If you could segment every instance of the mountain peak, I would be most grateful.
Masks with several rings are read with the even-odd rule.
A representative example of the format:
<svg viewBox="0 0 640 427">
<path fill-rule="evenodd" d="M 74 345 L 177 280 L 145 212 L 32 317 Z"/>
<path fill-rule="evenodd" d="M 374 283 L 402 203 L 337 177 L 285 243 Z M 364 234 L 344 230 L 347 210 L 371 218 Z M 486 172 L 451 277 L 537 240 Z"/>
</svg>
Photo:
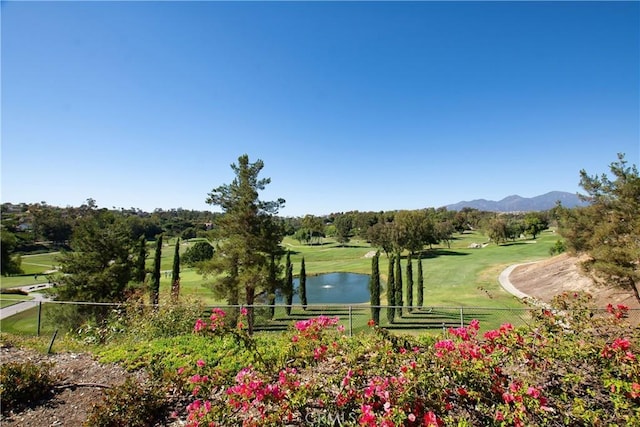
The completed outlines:
<svg viewBox="0 0 640 427">
<path fill-rule="evenodd" d="M 470 201 L 464 201 L 445 206 L 449 210 L 460 210 L 464 208 L 472 208 L 484 211 L 497 212 L 513 212 L 518 211 L 522 212 L 537 211 L 543 211 L 548 210 L 554 207 L 559 200 L 565 208 L 570 208 L 587 205 L 586 203 L 580 200 L 578 194 L 560 191 L 552 191 L 542 195 L 529 198 L 525 198 L 518 195 L 510 195 L 499 201 L 494 201 L 483 199 L 478 199 Z"/>
</svg>

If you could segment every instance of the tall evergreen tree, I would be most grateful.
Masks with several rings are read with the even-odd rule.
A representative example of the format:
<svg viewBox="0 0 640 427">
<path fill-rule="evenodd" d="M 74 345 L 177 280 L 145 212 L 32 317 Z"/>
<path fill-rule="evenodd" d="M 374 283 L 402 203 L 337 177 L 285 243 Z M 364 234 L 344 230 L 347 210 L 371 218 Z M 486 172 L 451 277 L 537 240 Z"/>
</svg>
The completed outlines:
<svg viewBox="0 0 640 427">
<path fill-rule="evenodd" d="M 180 252 L 179 254 L 180 246 L 180 241 L 179 237 L 176 241 L 174 253 L 172 273 L 171 286 L 171 297 L 173 301 L 177 301 L 179 299 L 180 287 Z"/>
<path fill-rule="evenodd" d="M 99 302 L 122 302 L 126 300 L 128 283 L 132 280 L 135 267 L 135 259 L 131 255 L 136 253 L 136 240 L 132 237 L 129 229 L 121 218 L 106 210 L 97 211 L 92 209 L 79 219 L 72 236 L 71 243 L 72 251 L 63 252 L 58 259 L 61 266 L 61 274 L 58 279 L 63 286 L 57 288 L 59 300 Z M 77 305 L 79 306 L 69 306 L 62 310 L 62 318 L 57 318 L 56 322 L 75 328 L 89 317 L 100 323 L 105 320 L 112 308 L 105 306 Z M 68 316 L 69 312 L 74 313 Z"/>
<path fill-rule="evenodd" d="M 401 256 L 399 252 L 396 257 L 395 280 L 396 280 L 395 287 L 396 293 L 395 298 L 395 302 L 397 307 L 396 314 L 398 317 L 402 317 L 403 297 L 403 286 L 401 264 Z"/>
<path fill-rule="evenodd" d="M 269 292 L 272 285 L 270 281 L 271 257 L 275 244 L 280 242 L 282 237 L 275 223 L 278 210 L 285 204 L 283 199 L 267 202 L 259 199 L 259 191 L 264 189 L 270 182 L 269 178 L 259 179 L 258 175 L 265 165 L 260 159 L 251 164 L 248 155 L 239 156 L 237 164 L 230 165 L 236 175 L 232 183 L 217 187 L 208 194 L 207 203 L 220 206 L 223 212 L 217 219 L 216 231 L 219 244 L 211 261 L 204 264 L 200 270 L 205 273 L 214 273 L 220 278 L 214 285 L 214 290 L 218 296 L 226 298 L 229 304 L 237 305 L 242 297 L 247 307 L 247 329 L 249 334 L 253 333 L 255 297 L 261 292 Z"/>
<path fill-rule="evenodd" d="M 138 248 L 136 261 L 135 274 L 134 280 L 138 283 L 143 283 L 145 279 L 146 275 L 146 259 L 147 255 L 146 240 L 144 235 L 141 235 L 138 241 Z"/>
<path fill-rule="evenodd" d="M 299 291 L 301 303 L 304 311 L 307 307 L 306 282 L 306 275 L 305 260 L 303 256 L 301 262 L 301 267 L 299 281 Z"/>
<path fill-rule="evenodd" d="M 422 257 L 420 254 L 418 259 L 417 286 L 417 304 L 420 308 L 424 306 L 424 291 L 423 272 Z"/>
<path fill-rule="evenodd" d="M 159 302 L 159 294 L 161 274 L 161 263 L 162 241 L 162 234 L 157 236 L 154 260 L 154 267 L 150 292 L 150 301 L 152 305 L 156 306 Z"/>
<path fill-rule="evenodd" d="M 407 302 L 408 310 L 410 313 L 412 311 L 413 303 L 413 282 L 412 257 L 410 252 L 407 257 L 406 275 L 407 279 L 407 294 L 406 298 Z"/>
<path fill-rule="evenodd" d="M 285 299 L 286 308 L 285 308 L 287 316 L 291 316 L 291 306 L 293 302 L 293 266 L 291 262 L 290 256 L 290 252 L 288 250 L 287 252 L 285 264 L 285 277 L 283 289 L 283 292 Z"/>
<path fill-rule="evenodd" d="M 380 322 L 380 285 L 379 262 L 379 252 L 376 252 L 375 256 L 372 259 L 372 268 L 370 280 L 370 291 L 371 313 L 372 319 L 378 326 Z"/>
<path fill-rule="evenodd" d="M 272 320 L 275 316 L 275 310 L 276 294 L 275 294 L 277 286 L 277 274 L 276 255 L 272 253 L 269 254 L 270 258 L 269 271 L 269 279 L 268 294 L 269 316 Z"/>
<path fill-rule="evenodd" d="M 394 274 L 395 262 L 394 255 L 390 254 L 389 256 L 387 290 L 387 319 L 390 324 L 394 323 L 395 317 L 395 279 Z"/>
</svg>

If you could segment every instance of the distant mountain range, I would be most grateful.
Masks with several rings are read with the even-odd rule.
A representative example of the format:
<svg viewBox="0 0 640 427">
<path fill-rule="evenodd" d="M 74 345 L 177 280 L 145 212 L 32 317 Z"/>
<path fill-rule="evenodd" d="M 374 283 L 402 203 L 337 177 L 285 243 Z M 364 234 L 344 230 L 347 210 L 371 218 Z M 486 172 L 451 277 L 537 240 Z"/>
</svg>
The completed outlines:
<svg viewBox="0 0 640 427">
<path fill-rule="evenodd" d="M 561 202 L 563 207 L 570 208 L 578 206 L 584 206 L 588 204 L 580 200 L 576 194 L 559 191 L 553 191 L 542 195 L 530 198 L 526 198 L 516 195 L 509 196 L 499 201 L 494 201 L 483 199 L 478 199 L 470 201 L 464 201 L 445 206 L 449 210 L 453 210 L 457 211 L 466 207 L 473 208 L 483 211 L 496 212 L 513 212 L 544 211 L 554 207 L 557 201 Z"/>
</svg>

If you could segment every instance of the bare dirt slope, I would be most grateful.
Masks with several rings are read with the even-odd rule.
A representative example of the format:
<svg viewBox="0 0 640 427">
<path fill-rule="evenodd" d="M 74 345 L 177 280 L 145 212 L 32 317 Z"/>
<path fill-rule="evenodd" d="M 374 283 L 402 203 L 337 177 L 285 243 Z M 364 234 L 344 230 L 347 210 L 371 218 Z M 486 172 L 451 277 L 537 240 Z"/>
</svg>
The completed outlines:
<svg viewBox="0 0 640 427">
<path fill-rule="evenodd" d="M 623 304 L 633 308 L 640 308 L 640 304 L 635 298 L 632 291 L 610 287 L 597 283 L 582 271 L 578 263 L 583 259 L 562 254 L 549 259 L 534 263 L 521 265 L 515 268 L 509 277 L 512 284 L 520 291 L 530 296 L 549 303 L 554 296 L 566 292 L 584 291 L 590 293 L 596 306 L 603 309 L 608 304 Z"/>
</svg>

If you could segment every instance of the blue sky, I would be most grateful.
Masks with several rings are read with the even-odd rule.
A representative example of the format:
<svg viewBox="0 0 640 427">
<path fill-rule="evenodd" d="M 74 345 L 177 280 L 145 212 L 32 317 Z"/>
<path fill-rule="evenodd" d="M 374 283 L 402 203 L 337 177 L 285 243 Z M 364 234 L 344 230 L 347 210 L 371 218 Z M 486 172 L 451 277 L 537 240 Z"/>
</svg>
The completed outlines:
<svg viewBox="0 0 640 427">
<path fill-rule="evenodd" d="M 40 202 L 61 206 L 79 205 L 91 197 L 102 207 L 217 210 L 204 202 L 211 189 L 233 181 L 231 165 L 242 153 L 266 163 L 261 175 L 273 181 L 261 195 L 264 200 L 287 199 L 282 215 L 297 216 L 355 210 L 372 211 L 434 207 L 479 198 L 497 200 L 515 194 L 530 198 L 553 190 L 577 192 L 581 168 L 593 174 L 607 172 L 618 152 L 625 152 L 630 163 L 640 164 L 640 2 L 75 2 L 2 2 L 2 96 L 1 202 Z"/>
</svg>

